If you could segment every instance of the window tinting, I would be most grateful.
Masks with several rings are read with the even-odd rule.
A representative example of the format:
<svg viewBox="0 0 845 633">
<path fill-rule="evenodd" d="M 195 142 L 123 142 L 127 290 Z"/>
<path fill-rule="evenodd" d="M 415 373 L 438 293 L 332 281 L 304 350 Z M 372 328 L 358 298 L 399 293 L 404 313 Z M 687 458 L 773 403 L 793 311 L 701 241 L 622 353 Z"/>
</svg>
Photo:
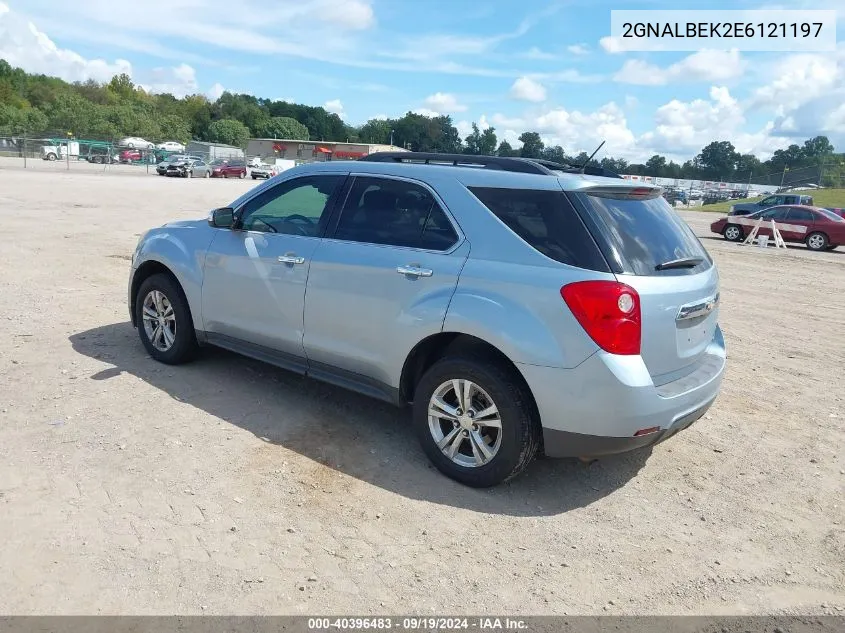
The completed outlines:
<svg viewBox="0 0 845 633">
<path fill-rule="evenodd" d="M 405 181 L 372 177 L 358 177 L 350 191 L 333 238 L 342 240 L 434 250 L 447 250 L 456 243 L 458 236 L 444 212 L 427 189 L 419 185 Z"/>
<path fill-rule="evenodd" d="M 546 256 L 562 263 L 582 268 L 599 271 L 609 271 L 609 267 L 590 234 L 564 193 L 559 191 L 470 187 L 470 191 L 498 218 L 524 241 Z"/>
<path fill-rule="evenodd" d="M 766 220 L 771 220 L 782 221 L 786 220 L 789 209 L 788 207 L 775 207 L 764 211 L 761 215 L 761 217 Z"/>
<path fill-rule="evenodd" d="M 812 211 L 808 209 L 797 208 L 793 207 L 794 208 L 790 208 L 787 218 L 790 221 L 801 221 L 812 222 L 815 218 L 815 217 Z"/>
<path fill-rule="evenodd" d="M 642 200 L 605 197 L 583 193 L 570 194 L 585 206 L 601 224 L 601 239 L 606 240 L 610 248 L 621 257 L 624 272 L 639 275 L 681 275 L 698 273 L 710 267 L 712 262 L 703 246 L 687 224 L 678 216 L 662 197 Z M 656 266 L 677 259 L 702 258 L 702 262 L 694 267 L 657 271 Z"/>
<path fill-rule="evenodd" d="M 266 190 L 248 202 L 243 208 L 240 228 L 247 230 L 305 236 L 318 236 L 321 222 L 324 218 L 327 202 L 336 188 L 346 176 L 334 175 L 323 176 L 308 176 L 284 182 Z"/>
</svg>

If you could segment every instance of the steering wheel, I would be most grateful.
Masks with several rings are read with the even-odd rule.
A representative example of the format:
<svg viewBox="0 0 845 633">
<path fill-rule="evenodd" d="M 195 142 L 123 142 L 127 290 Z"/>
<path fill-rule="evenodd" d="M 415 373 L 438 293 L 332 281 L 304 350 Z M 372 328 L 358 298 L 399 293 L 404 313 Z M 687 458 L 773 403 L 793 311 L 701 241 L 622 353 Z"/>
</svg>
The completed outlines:
<svg viewBox="0 0 845 633">
<path fill-rule="evenodd" d="M 311 219 L 299 214 L 292 214 L 284 219 L 284 223 L 289 223 L 294 226 L 301 235 L 306 236 L 310 236 L 311 234 L 310 229 L 314 226 L 315 222 Z"/>
</svg>

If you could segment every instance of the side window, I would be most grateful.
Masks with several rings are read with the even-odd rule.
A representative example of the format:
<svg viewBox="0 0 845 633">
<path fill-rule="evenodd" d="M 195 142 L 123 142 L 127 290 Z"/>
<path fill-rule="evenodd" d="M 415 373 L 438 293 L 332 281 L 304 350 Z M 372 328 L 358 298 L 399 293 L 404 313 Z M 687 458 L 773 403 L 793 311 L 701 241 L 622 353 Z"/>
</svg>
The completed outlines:
<svg viewBox="0 0 845 633">
<path fill-rule="evenodd" d="M 494 215 L 521 239 L 545 256 L 565 264 L 596 271 L 609 271 L 608 266 L 595 242 L 565 194 L 561 191 L 475 187 L 469 187 L 470 192 Z M 632 234 L 660 234 L 660 229 L 656 227 L 671 225 L 662 214 L 656 219 L 647 207 L 633 209 L 627 208 L 614 215 L 615 207 L 610 213 L 618 223 L 618 217 L 624 216 L 630 218 L 648 216 L 645 220 L 648 226 L 641 226 Z M 671 243 L 673 248 L 678 245 L 677 236 L 673 233 L 675 241 Z M 631 226 L 624 226 L 619 231 L 624 234 Z M 661 202 L 669 208 L 661 198 Z"/>
<path fill-rule="evenodd" d="M 240 215 L 240 229 L 292 235 L 318 236 L 321 222 L 325 222 L 325 213 L 328 201 L 341 182 L 345 179 L 345 175 L 323 175 L 298 178 L 284 182 L 263 192 L 245 204 Z"/>
<path fill-rule="evenodd" d="M 773 205 L 778 204 L 778 199 L 774 196 L 769 196 L 771 197 L 764 198 L 759 204 L 764 207 L 772 206 Z"/>
<path fill-rule="evenodd" d="M 769 220 L 773 219 L 777 221 L 782 221 L 786 219 L 788 211 L 788 207 L 783 207 L 779 206 L 769 209 L 760 215 L 765 219 Z"/>
<path fill-rule="evenodd" d="M 787 217 L 789 221 L 796 221 L 813 222 L 815 218 L 814 213 L 810 210 L 797 207 L 790 208 Z"/>
<path fill-rule="evenodd" d="M 433 250 L 447 250 L 456 243 L 458 237 L 447 216 L 427 189 L 419 185 L 405 181 L 373 177 L 357 177 L 344 206 L 333 238 L 343 240 Z"/>
</svg>

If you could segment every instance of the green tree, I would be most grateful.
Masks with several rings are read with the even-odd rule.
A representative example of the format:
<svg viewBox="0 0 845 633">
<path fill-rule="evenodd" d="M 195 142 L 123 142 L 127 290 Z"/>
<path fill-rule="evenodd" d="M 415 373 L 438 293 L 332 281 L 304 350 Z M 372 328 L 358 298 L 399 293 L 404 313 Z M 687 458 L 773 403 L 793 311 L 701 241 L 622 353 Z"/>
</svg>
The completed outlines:
<svg viewBox="0 0 845 633">
<path fill-rule="evenodd" d="M 654 155 L 646 161 L 645 166 L 648 174 L 657 177 L 663 176 L 667 162 L 664 156 L 658 155 Z"/>
<path fill-rule="evenodd" d="M 542 153 L 542 158 L 556 163 L 565 164 L 568 160 L 564 150 L 560 145 L 545 147 Z"/>
<path fill-rule="evenodd" d="M 528 158 L 541 158 L 544 148 L 544 144 L 540 137 L 539 133 L 535 132 L 523 132 L 518 139 L 523 143 L 523 145 L 520 151 L 520 156 Z"/>
<path fill-rule="evenodd" d="M 610 157 L 604 157 L 600 162 L 601 167 L 615 173 L 620 174 L 626 173 L 629 167 L 628 162 L 624 159 L 617 159 Z"/>
<path fill-rule="evenodd" d="M 828 157 L 834 153 L 834 148 L 827 136 L 817 136 L 805 141 L 802 150 L 802 152 L 805 158 L 815 162 L 821 159 Z"/>
<path fill-rule="evenodd" d="M 736 179 L 746 180 L 756 174 L 758 176 L 762 175 L 764 169 L 760 160 L 752 154 L 741 154 L 738 158 L 735 167 Z"/>
<path fill-rule="evenodd" d="M 505 139 L 500 144 L 496 152 L 498 156 L 503 157 L 513 157 L 518 156 L 519 152 L 512 147 Z"/>
<path fill-rule="evenodd" d="M 734 172 L 739 155 L 736 151 L 734 145 L 728 141 L 714 141 L 704 147 L 694 160 L 694 165 L 703 171 L 705 176 L 713 178 L 721 178 L 727 180 Z"/>
<path fill-rule="evenodd" d="M 272 117 L 267 119 L 263 126 L 257 128 L 256 132 L 257 136 L 268 138 L 292 140 L 309 140 L 309 133 L 307 127 L 291 117 Z"/>
<path fill-rule="evenodd" d="M 482 132 L 474 121 L 472 124 L 472 133 L 465 138 L 465 143 L 464 152 L 468 154 L 479 155 L 495 155 L 497 146 L 497 139 L 494 127 L 488 127 Z"/>
<path fill-rule="evenodd" d="M 108 84 L 108 89 L 115 95 L 122 100 L 131 100 L 135 95 L 135 86 L 130 78 L 127 74 L 123 73 L 122 74 L 114 76 Z"/>
<path fill-rule="evenodd" d="M 250 130 L 242 122 L 232 119 L 221 119 L 211 123 L 208 129 L 208 140 L 238 147 L 245 147 L 246 143 L 250 136 Z"/>
<path fill-rule="evenodd" d="M 394 122 L 390 120 L 374 119 L 370 119 L 358 129 L 358 136 L 362 142 L 374 144 L 390 144 L 391 131 L 393 128 Z"/>
</svg>

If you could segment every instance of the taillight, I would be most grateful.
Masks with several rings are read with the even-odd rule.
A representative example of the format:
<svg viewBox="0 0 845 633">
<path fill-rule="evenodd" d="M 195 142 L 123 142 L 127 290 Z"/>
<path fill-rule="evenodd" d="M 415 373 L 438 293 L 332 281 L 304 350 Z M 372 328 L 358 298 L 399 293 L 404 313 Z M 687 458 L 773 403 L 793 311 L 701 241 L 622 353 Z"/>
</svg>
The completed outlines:
<svg viewBox="0 0 845 633">
<path fill-rule="evenodd" d="M 569 284 L 561 288 L 560 293 L 572 313 L 589 336 L 605 351 L 621 355 L 639 355 L 641 345 L 641 324 L 640 301 L 638 293 L 628 285 L 612 281 L 583 281 Z"/>
</svg>

